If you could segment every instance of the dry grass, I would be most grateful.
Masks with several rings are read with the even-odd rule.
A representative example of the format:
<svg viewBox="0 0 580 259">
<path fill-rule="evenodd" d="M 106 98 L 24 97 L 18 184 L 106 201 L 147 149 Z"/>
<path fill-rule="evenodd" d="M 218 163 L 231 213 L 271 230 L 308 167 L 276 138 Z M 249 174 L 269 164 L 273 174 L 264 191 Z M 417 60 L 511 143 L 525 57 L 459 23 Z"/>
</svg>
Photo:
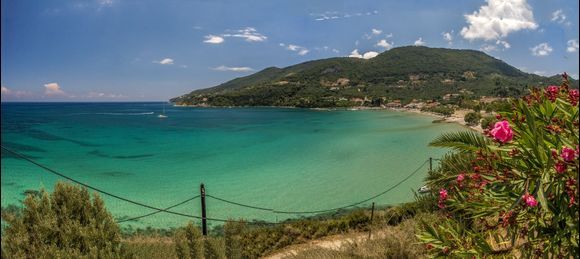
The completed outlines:
<svg viewBox="0 0 580 259">
<path fill-rule="evenodd" d="M 133 236 L 122 241 L 123 246 L 124 246 L 128 253 L 134 256 L 134 258 L 143 258 L 160 259 L 177 258 L 175 251 L 174 243 L 171 237 L 155 236 Z"/>
<path fill-rule="evenodd" d="M 404 221 L 400 224 L 395 226 L 387 226 L 382 224 L 374 227 L 372 239 L 368 239 L 368 233 L 361 233 L 346 235 L 340 235 L 327 238 L 322 241 L 317 241 L 306 244 L 288 247 L 279 253 L 274 254 L 267 258 L 291 258 L 295 259 L 310 258 L 426 258 L 425 250 L 422 245 L 418 244 L 418 240 L 415 235 L 420 220 L 435 221 L 437 217 L 432 214 L 420 214 L 415 217 Z"/>
</svg>

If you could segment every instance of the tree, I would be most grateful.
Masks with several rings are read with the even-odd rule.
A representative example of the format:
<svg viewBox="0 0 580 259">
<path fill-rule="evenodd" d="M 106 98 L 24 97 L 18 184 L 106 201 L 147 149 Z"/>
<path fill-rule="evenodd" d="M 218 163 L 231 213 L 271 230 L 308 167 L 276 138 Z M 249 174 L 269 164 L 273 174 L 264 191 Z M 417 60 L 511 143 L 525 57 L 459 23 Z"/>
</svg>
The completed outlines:
<svg viewBox="0 0 580 259">
<path fill-rule="evenodd" d="M 481 114 L 478 112 L 468 112 L 464 117 L 464 121 L 470 126 L 475 126 L 479 125 L 481 118 Z"/>
<path fill-rule="evenodd" d="M 76 258 L 80 257 L 101 258 L 124 258 L 121 247 L 121 240 L 119 227 L 114 221 L 111 215 L 106 209 L 102 200 L 98 195 L 94 194 L 92 199 L 86 188 L 80 188 L 74 185 L 59 182 L 55 185 L 53 193 L 49 193 L 42 189 L 39 195 L 28 195 L 24 201 L 22 211 L 17 214 L 3 214 L 2 217 L 6 223 L 2 239 L 2 254 L 8 258 Z"/>
</svg>

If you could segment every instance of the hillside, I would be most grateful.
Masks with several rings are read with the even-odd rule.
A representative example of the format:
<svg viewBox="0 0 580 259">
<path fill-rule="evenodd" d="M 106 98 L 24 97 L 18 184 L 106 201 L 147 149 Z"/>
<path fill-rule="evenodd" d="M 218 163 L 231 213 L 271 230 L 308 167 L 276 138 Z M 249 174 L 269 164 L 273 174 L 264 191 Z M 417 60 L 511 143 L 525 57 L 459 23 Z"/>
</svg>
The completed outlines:
<svg viewBox="0 0 580 259">
<path fill-rule="evenodd" d="M 549 78 L 523 72 L 504 62 L 479 51 L 408 46 L 396 48 L 384 52 L 372 59 L 365 59 L 342 57 L 311 61 L 283 68 L 270 67 L 248 76 L 234 79 L 214 87 L 198 90 L 170 100 L 174 103 L 180 105 L 213 106 L 277 106 L 322 107 L 376 106 L 396 100 L 407 103 L 413 99 L 438 100 L 447 94 L 463 93 L 467 99 L 482 96 L 518 96 L 526 93 L 527 88 L 540 85 L 561 83 L 559 77 Z"/>
</svg>

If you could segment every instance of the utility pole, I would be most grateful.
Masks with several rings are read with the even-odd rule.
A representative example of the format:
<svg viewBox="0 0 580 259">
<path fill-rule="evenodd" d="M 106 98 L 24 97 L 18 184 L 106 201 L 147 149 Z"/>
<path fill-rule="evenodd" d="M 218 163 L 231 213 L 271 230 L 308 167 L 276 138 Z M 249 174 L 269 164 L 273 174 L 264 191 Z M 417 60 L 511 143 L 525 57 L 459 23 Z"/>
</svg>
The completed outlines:
<svg viewBox="0 0 580 259">
<path fill-rule="evenodd" d="M 206 196 L 205 189 L 203 182 L 200 186 L 201 207 L 202 211 L 202 232 L 204 236 L 207 236 L 207 228 L 206 211 L 205 194 Z"/>
<path fill-rule="evenodd" d="M 370 222 L 369 233 L 369 237 L 368 237 L 370 240 L 371 236 L 373 223 L 373 219 L 375 206 L 375 202 L 373 202 L 372 205 L 371 213 Z"/>
</svg>

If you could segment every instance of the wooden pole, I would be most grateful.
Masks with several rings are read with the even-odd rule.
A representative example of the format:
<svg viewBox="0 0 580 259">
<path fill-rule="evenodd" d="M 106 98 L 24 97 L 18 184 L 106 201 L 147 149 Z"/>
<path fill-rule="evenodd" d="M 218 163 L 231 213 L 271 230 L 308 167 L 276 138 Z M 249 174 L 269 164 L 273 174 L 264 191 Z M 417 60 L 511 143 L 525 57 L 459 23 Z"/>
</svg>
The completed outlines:
<svg viewBox="0 0 580 259">
<path fill-rule="evenodd" d="M 370 222 L 369 233 L 369 237 L 368 237 L 370 240 L 372 232 L 373 219 L 375 206 L 375 202 L 373 202 L 372 204 L 371 213 Z"/>
<path fill-rule="evenodd" d="M 207 229 L 206 212 L 205 193 L 205 188 L 203 182 L 200 186 L 201 207 L 202 211 L 202 232 L 204 236 L 207 236 Z"/>
<path fill-rule="evenodd" d="M 429 159 L 430 168 L 429 166 L 429 171 L 432 171 L 432 160 L 433 160 L 431 156 Z"/>
</svg>

